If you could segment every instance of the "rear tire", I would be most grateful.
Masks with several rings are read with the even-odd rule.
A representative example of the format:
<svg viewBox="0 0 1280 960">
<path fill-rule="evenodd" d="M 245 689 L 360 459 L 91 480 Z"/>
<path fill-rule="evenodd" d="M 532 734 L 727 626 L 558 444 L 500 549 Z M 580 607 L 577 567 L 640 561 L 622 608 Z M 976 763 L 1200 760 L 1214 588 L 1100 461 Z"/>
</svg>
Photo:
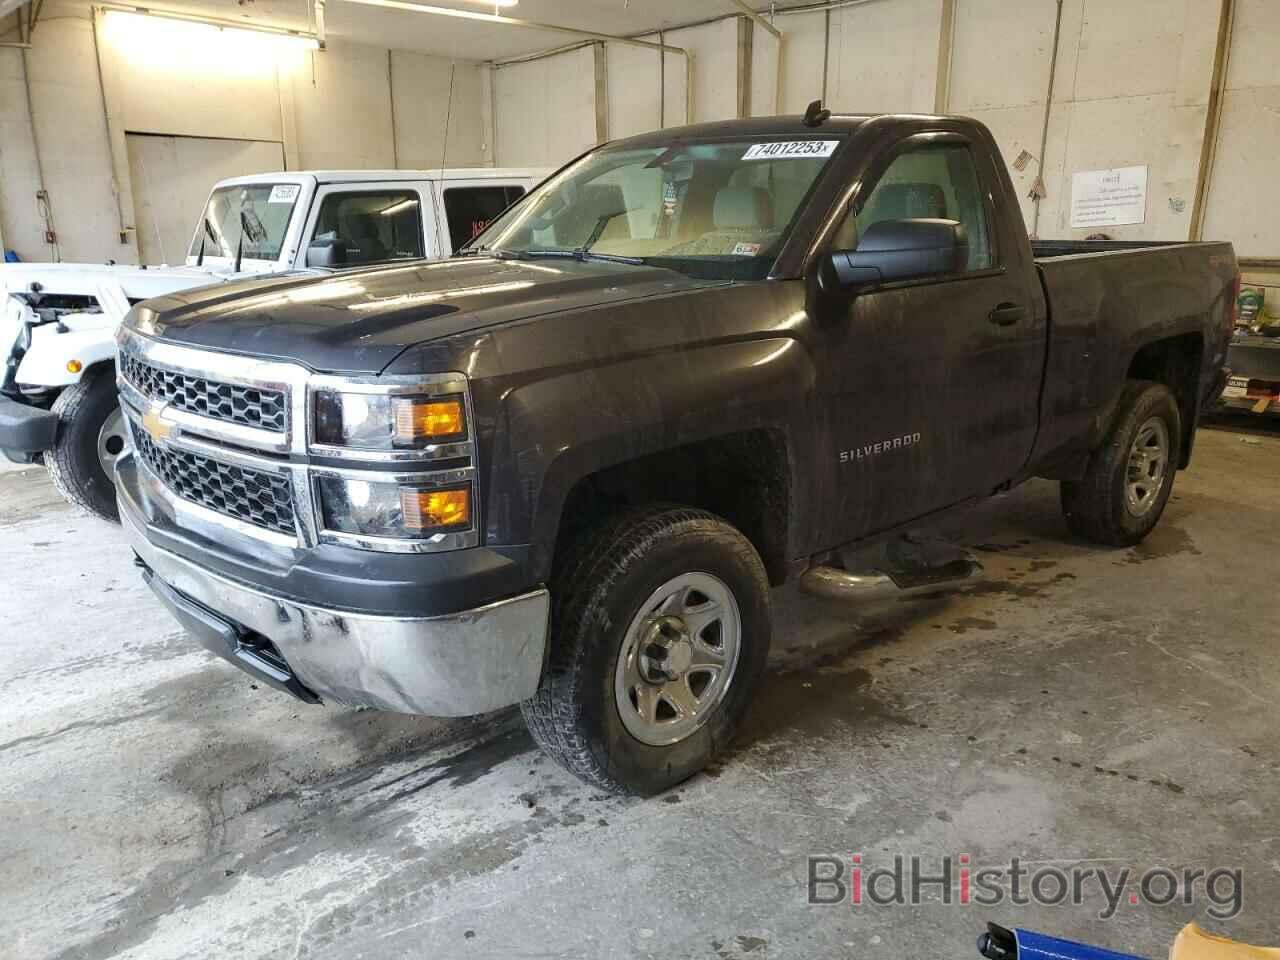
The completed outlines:
<svg viewBox="0 0 1280 960">
<path fill-rule="evenodd" d="M 1084 478 L 1078 481 L 1064 481 L 1061 485 L 1061 505 L 1069 527 L 1076 535 L 1100 544 L 1112 546 L 1132 546 L 1142 541 L 1157 524 L 1170 496 L 1181 455 L 1181 417 L 1174 395 L 1165 385 L 1146 381 L 1131 381 L 1126 384 L 1105 443 L 1092 453 Z"/>
<path fill-rule="evenodd" d="M 651 795 L 673 786 L 701 770 L 728 744 L 746 711 L 767 657 L 771 631 L 769 586 L 763 564 L 749 541 L 730 525 L 705 511 L 656 505 L 628 513 L 599 524 L 573 548 L 553 579 L 552 647 L 538 691 L 521 708 L 534 740 L 556 761 L 582 779 L 611 792 Z"/>
<path fill-rule="evenodd" d="M 59 416 L 57 440 L 52 450 L 46 452 L 44 459 L 54 484 L 63 497 L 71 503 L 104 520 L 119 522 L 112 468 L 115 459 L 127 449 L 128 440 L 120 410 L 112 365 L 91 371 L 60 394 L 50 409 Z"/>
</svg>

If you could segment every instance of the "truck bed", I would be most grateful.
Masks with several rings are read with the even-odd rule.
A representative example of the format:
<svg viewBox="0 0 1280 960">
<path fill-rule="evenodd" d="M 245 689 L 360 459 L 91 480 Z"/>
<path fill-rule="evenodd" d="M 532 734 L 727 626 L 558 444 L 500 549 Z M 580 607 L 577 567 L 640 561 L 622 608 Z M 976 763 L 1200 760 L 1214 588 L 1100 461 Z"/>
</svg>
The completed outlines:
<svg viewBox="0 0 1280 960">
<path fill-rule="evenodd" d="M 1185 245 L 1185 241 L 1092 241 L 1054 240 L 1033 240 L 1031 243 L 1033 255 L 1038 261 L 1056 258 L 1173 246 Z"/>
<path fill-rule="evenodd" d="M 1033 243 L 1033 252 L 1048 306 L 1049 326 L 1044 386 L 1041 401 L 1041 433 L 1037 438 L 1035 460 L 1073 459 L 1079 445 L 1096 443 L 1098 426 L 1131 373 L 1139 348 L 1155 342 L 1180 337 L 1188 355 L 1198 359 L 1200 381 L 1207 391 L 1221 390 L 1226 346 L 1226 312 L 1234 296 L 1236 267 L 1231 244 L 1213 242 L 1042 241 Z M 1195 403 L 1204 404 L 1211 398 L 1202 396 Z M 1183 453 L 1189 455 L 1190 436 Z"/>
</svg>

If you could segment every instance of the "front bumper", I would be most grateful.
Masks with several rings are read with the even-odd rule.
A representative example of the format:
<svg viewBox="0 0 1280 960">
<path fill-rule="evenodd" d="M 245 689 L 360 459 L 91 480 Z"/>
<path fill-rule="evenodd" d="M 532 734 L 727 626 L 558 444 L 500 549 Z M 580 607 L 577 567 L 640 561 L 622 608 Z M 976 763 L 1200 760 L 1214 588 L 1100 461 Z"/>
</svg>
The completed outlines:
<svg viewBox="0 0 1280 960">
<path fill-rule="evenodd" d="M 21 403 L 7 396 L 0 396 L 0 449 L 19 455 L 30 455 L 52 448 L 56 440 L 58 416 L 50 411 Z"/>
<path fill-rule="evenodd" d="M 386 616 L 324 607 L 274 595 L 216 574 L 187 559 L 153 544 L 148 538 L 146 514 L 135 500 L 142 492 L 129 486 L 133 471 L 121 471 L 117 485 L 121 521 L 154 592 L 194 637 L 210 650 L 268 684 L 306 700 L 318 699 L 397 712 L 438 716 L 468 716 L 507 707 L 533 695 L 541 675 L 548 628 L 549 593 L 543 588 L 461 612 L 429 617 Z"/>
</svg>

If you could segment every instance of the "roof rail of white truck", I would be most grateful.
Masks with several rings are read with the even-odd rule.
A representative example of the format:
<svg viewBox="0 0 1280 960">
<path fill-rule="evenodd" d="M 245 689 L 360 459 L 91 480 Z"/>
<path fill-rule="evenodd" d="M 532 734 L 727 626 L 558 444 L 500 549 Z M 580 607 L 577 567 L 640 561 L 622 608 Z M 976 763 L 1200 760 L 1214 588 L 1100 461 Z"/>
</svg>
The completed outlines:
<svg viewBox="0 0 1280 960">
<path fill-rule="evenodd" d="M 550 168 L 505 168 L 481 167 L 477 168 L 455 168 L 420 170 L 310 170 L 266 172 L 230 178 L 218 182 L 220 186 L 272 182 L 300 182 L 309 178 L 320 184 L 375 182 L 496 179 L 527 178 L 541 180 L 552 172 Z"/>
</svg>

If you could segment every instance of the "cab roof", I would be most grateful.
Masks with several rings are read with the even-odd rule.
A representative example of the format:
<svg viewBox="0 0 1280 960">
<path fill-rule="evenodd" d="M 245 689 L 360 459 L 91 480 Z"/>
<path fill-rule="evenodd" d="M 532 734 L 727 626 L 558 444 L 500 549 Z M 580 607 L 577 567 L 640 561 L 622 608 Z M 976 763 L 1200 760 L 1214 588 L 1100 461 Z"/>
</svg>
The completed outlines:
<svg viewBox="0 0 1280 960">
<path fill-rule="evenodd" d="M 661 129 L 614 141 L 610 145 L 642 148 L 662 145 L 681 140 L 715 140 L 788 137 L 820 139 L 824 136 L 848 136 L 873 115 L 833 115 L 818 126 L 806 126 L 802 115 L 748 118 L 709 122 Z"/>
</svg>

